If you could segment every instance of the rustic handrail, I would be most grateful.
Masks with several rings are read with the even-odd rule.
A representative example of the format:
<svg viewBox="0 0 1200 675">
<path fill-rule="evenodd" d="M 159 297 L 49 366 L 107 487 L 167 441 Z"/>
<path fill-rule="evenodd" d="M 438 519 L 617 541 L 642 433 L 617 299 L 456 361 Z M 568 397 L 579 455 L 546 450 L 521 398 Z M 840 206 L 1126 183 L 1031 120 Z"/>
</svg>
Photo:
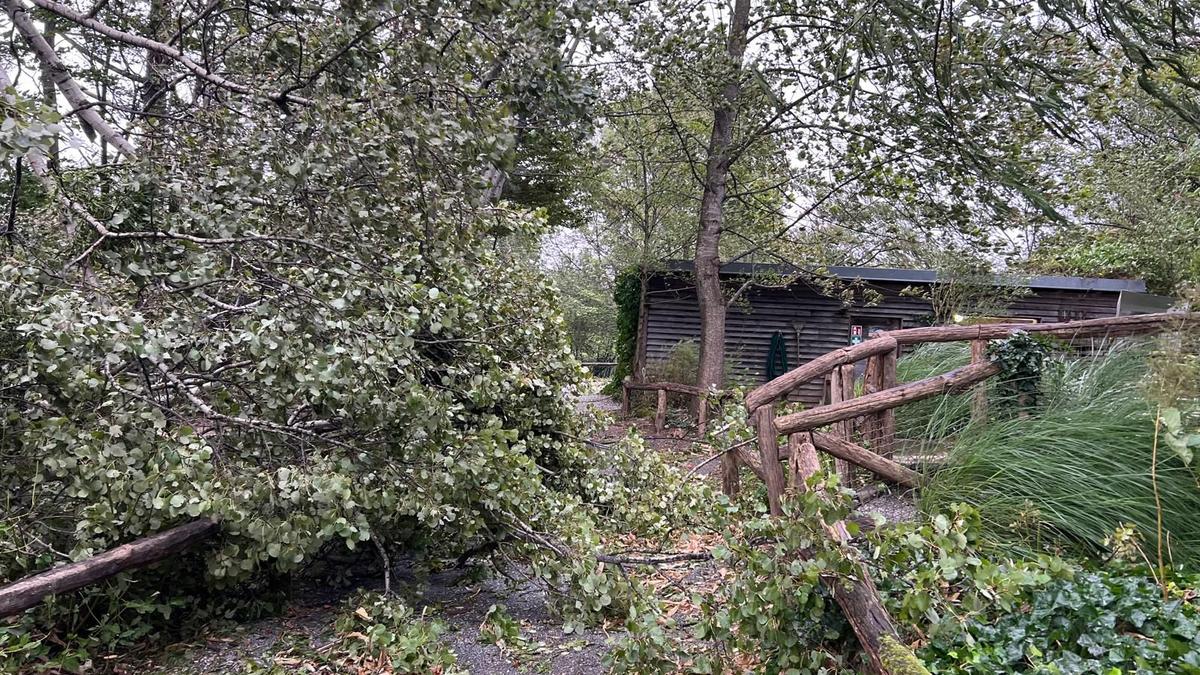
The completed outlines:
<svg viewBox="0 0 1200 675">
<path fill-rule="evenodd" d="M 829 352 L 790 371 L 751 391 L 746 398 L 746 408 L 751 413 L 758 408 L 772 402 L 808 381 L 826 375 L 836 367 L 851 363 L 896 349 L 898 344 L 894 338 L 886 337 L 876 337 L 858 344 Z"/>
<path fill-rule="evenodd" d="M 696 386 L 665 381 L 647 382 L 636 382 L 627 376 L 622 382 L 622 396 L 621 411 L 623 415 L 629 415 L 631 411 L 629 392 L 633 390 L 650 391 L 657 391 L 656 412 L 654 422 L 654 428 L 657 433 L 665 430 L 667 409 L 667 393 L 671 392 L 689 395 L 697 399 L 697 427 L 702 434 L 707 424 L 707 398 L 704 391 Z"/>
<path fill-rule="evenodd" d="M 895 330 L 882 333 L 861 343 L 831 351 L 796 368 L 754 389 L 747 395 L 745 405 L 750 414 L 760 407 L 776 400 L 807 382 L 830 373 L 834 368 L 893 351 L 899 346 L 930 342 L 944 342 L 999 339 L 1009 337 L 1017 332 L 1042 333 L 1065 338 L 1112 336 L 1153 332 L 1178 321 L 1194 321 L 1197 317 L 1191 313 L 1168 312 L 1162 313 L 1040 324 L 1009 323 L 962 326 L 937 326 Z"/>
<path fill-rule="evenodd" d="M 810 430 L 827 424 L 882 411 L 941 394 L 956 392 L 983 381 L 1000 372 L 1000 365 L 989 362 L 970 365 L 945 373 L 918 381 L 901 385 L 838 403 L 814 408 L 776 418 L 775 423 L 780 433 L 787 434 Z"/>
<path fill-rule="evenodd" d="M 631 390 L 641 390 L 652 391 L 663 390 L 671 392 L 698 396 L 701 392 L 700 388 L 695 386 L 664 381 L 648 382 L 642 382 L 626 381 L 623 386 Z"/>
<path fill-rule="evenodd" d="M 893 409 L 910 402 L 966 389 L 1000 373 L 1001 365 L 986 360 L 986 340 L 1005 338 L 1019 331 L 1043 333 L 1069 338 L 1154 332 L 1176 319 L 1191 320 L 1194 315 L 1160 314 L 1049 324 L 995 324 L 908 329 L 888 332 L 859 344 L 827 353 L 750 392 L 745 401 L 757 433 L 759 452 L 757 457 L 739 444 L 722 456 L 723 490 L 731 495 L 736 491 L 737 457 L 766 483 L 769 512 L 774 516 L 783 516 L 782 499 L 788 484 L 793 489 L 805 489 L 805 479 L 820 467 L 814 452 L 818 449 L 906 487 L 919 487 L 922 475 L 889 459 L 894 424 Z M 848 583 L 825 576 L 833 596 L 869 653 L 877 655 L 880 637 L 895 633 L 892 621 L 864 567 L 859 563 L 860 574 L 851 576 Z M 900 345 L 944 341 L 972 341 L 972 364 L 912 383 L 895 386 L 896 357 Z M 833 371 L 831 404 L 776 417 L 774 402 L 803 383 Z M 852 377 L 851 364 L 869 357 L 865 395 L 854 399 L 843 378 Z M 852 418 L 867 416 L 866 438 L 871 450 L 854 443 Z M 826 527 L 829 537 L 843 546 L 850 540 L 845 526 L 840 522 Z M 786 458 L 793 473 L 790 481 L 784 482 L 781 462 Z M 842 422 L 831 434 L 811 431 L 834 422 Z M 786 450 L 779 445 L 779 435 L 788 435 Z M 972 414 L 979 415 L 983 406 L 975 405 Z M 660 401 L 665 402 L 665 392 L 659 391 Z"/>
<path fill-rule="evenodd" d="M 1174 322 L 1195 320 L 1195 314 L 1180 312 L 1159 313 L 1052 323 L 1032 324 L 1012 323 L 980 324 L 965 326 L 939 326 L 902 329 L 885 332 L 881 335 L 895 339 L 901 346 L 929 342 L 942 342 L 1003 339 L 1019 331 L 1030 333 L 1047 333 L 1058 337 L 1075 338 L 1146 333 L 1159 330 Z"/>
</svg>

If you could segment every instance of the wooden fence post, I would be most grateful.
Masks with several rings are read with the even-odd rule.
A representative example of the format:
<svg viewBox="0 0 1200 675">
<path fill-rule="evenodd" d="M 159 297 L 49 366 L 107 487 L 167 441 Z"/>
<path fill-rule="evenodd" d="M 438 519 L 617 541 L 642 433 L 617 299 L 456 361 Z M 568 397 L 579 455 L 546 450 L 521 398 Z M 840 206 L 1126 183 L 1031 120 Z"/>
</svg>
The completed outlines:
<svg viewBox="0 0 1200 675">
<path fill-rule="evenodd" d="M 730 498 L 736 497 L 740 489 L 740 484 L 739 465 L 736 451 L 727 451 L 722 453 L 720 461 L 721 465 L 721 472 L 722 490 L 723 494 Z"/>
<path fill-rule="evenodd" d="M 629 381 L 629 377 L 628 376 L 622 380 L 621 393 L 621 413 L 622 417 L 629 417 L 631 413 L 630 392 L 628 385 Z"/>
<path fill-rule="evenodd" d="M 986 422 L 988 406 L 987 387 L 986 382 L 975 386 L 972 396 L 971 418 L 973 423 L 980 424 Z M 972 340 L 970 344 L 971 356 L 971 363 L 983 363 L 987 357 L 987 348 L 988 342 L 984 340 Z"/>
<path fill-rule="evenodd" d="M 854 398 L 853 363 L 836 367 L 830 372 L 830 403 L 839 403 Z M 849 463 L 841 459 L 834 459 L 835 472 L 840 476 L 842 483 L 847 486 L 852 483 L 854 476 L 854 467 Z M 850 419 L 835 423 L 833 432 L 849 441 L 853 439 L 854 427 L 854 419 Z"/>
<path fill-rule="evenodd" d="M 703 436 L 706 432 L 708 410 L 707 393 L 703 392 L 697 396 L 697 431 L 698 435 Z"/>
<path fill-rule="evenodd" d="M 877 445 L 876 452 L 882 456 L 889 458 L 893 456 L 896 436 L 896 426 L 895 409 L 889 408 L 882 411 L 877 419 L 878 427 L 877 432 Z M 880 355 L 880 391 L 890 389 L 897 385 L 897 349 Z"/>
<path fill-rule="evenodd" d="M 895 410 L 887 409 L 882 411 L 866 415 L 864 435 L 873 451 L 888 458 L 892 455 L 895 436 Z M 896 350 L 869 358 L 864 379 L 864 394 L 872 394 L 887 390 L 896 385 Z"/>
<path fill-rule="evenodd" d="M 754 418 L 762 467 L 768 494 L 768 502 L 771 515 L 782 515 L 781 501 L 785 485 L 785 479 L 779 457 L 778 436 L 774 421 L 775 417 L 774 405 L 764 405 L 755 411 Z"/>
<path fill-rule="evenodd" d="M 667 409 L 667 401 L 668 393 L 666 389 L 661 388 L 657 390 L 657 404 L 654 425 L 655 432 L 662 432 L 665 428 Z"/>
</svg>

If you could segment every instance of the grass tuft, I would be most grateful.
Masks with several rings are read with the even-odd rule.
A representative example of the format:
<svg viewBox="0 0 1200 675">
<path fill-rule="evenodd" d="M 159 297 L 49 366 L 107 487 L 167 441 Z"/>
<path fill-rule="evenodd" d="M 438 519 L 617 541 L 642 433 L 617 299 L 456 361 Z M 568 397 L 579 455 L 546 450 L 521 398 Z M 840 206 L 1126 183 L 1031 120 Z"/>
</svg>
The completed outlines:
<svg viewBox="0 0 1200 675">
<path fill-rule="evenodd" d="M 995 545 L 1027 551 L 1083 552 L 1103 555 L 1105 539 L 1123 524 L 1134 525 L 1151 553 L 1155 539 L 1156 512 L 1150 470 L 1156 411 L 1145 395 L 1149 348 L 1144 342 L 1118 342 L 1087 355 L 1059 354 L 1048 360 L 1043 377 L 1043 403 L 1026 416 L 993 417 L 985 424 L 972 424 L 969 419 L 969 398 L 961 396 L 968 410 L 965 417 L 938 412 L 926 423 L 934 442 L 950 447 L 947 463 L 921 494 L 921 507 L 933 513 L 959 501 L 977 506 L 984 519 L 984 537 Z M 1172 453 L 1158 453 L 1158 480 L 1163 509 L 1163 523 L 1174 562 L 1196 570 L 1200 555 L 1200 492 L 1195 473 Z M 991 401 L 995 413 L 1003 409 L 1003 402 Z"/>
</svg>

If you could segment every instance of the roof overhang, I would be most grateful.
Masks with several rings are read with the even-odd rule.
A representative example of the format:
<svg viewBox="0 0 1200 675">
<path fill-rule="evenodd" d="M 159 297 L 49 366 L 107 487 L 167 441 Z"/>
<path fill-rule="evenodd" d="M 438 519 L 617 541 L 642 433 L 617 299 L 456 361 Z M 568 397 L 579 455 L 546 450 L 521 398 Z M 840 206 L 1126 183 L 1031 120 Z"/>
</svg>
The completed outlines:
<svg viewBox="0 0 1200 675">
<path fill-rule="evenodd" d="M 912 284 L 933 284 L 939 281 L 937 272 L 932 270 L 839 266 L 806 269 L 790 265 L 761 263 L 728 263 L 721 267 L 720 273 L 725 276 L 748 276 L 756 274 L 793 275 L 819 277 L 833 277 L 847 281 L 858 280 L 880 282 L 896 282 Z M 1051 289 L 1085 291 L 1145 293 L 1146 287 L 1142 280 L 1093 278 L 1064 276 L 1008 274 L 995 276 L 996 285 L 1020 286 L 1036 289 Z M 663 263 L 664 271 L 689 272 L 693 269 L 693 262 L 674 260 Z"/>
</svg>

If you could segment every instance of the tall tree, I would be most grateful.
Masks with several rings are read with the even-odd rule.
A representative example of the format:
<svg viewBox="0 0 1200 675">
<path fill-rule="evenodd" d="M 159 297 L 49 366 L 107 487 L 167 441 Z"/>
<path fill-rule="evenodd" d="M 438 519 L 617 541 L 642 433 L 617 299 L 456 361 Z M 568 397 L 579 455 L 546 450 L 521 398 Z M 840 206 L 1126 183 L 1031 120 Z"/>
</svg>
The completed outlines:
<svg viewBox="0 0 1200 675">
<path fill-rule="evenodd" d="M 742 77 L 741 73 L 748 36 L 751 0 L 735 0 L 726 37 L 726 49 L 728 73 L 714 108 L 712 129 L 708 147 L 699 217 L 699 227 L 694 261 L 701 332 L 697 385 L 703 389 L 723 386 L 726 303 L 720 280 L 720 242 L 730 167 L 733 161 L 733 137 Z"/>
<path fill-rule="evenodd" d="M 1049 141 L 1074 142 L 1087 132 L 1092 102 L 1113 81 L 1112 69 L 1098 68 L 1088 52 L 1108 53 L 1116 45 L 1140 86 L 1187 121 L 1196 89 L 1191 60 L 1181 57 L 1197 40 L 1193 5 L 1181 2 L 1161 11 L 1122 2 L 1116 10 L 1102 3 L 1049 2 L 1038 12 L 1020 4 L 931 1 L 916 6 L 902 2 L 821 3 L 802 0 L 774 0 L 757 4 L 738 1 L 721 8 L 666 2 L 646 10 L 647 22 L 660 15 L 660 33 L 640 44 L 650 77 L 655 83 L 674 80 L 691 93 L 690 108 L 701 104 L 712 110 L 711 132 L 701 150 L 683 129 L 678 134 L 681 154 L 699 156 L 704 166 L 694 265 L 701 310 L 702 384 L 718 384 L 722 373 L 724 304 L 739 291 L 722 291 L 718 271 L 724 253 L 722 214 L 731 197 L 728 177 L 751 145 L 764 142 L 785 152 L 793 166 L 780 230 L 724 260 L 783 256 L 766 243 L 794 240 L 838 199 L 844 204 L 907 204 L 910 214 L 938 213 L 934 222 L 909 221 L 929 234 L 952 231 L 967 240 L 982 241 L 1038 219 L 1064 220 L 1066 203 L 1057 176 L 1047 170 L 1038 151 Z M 840 228 L 848 223 L 832 218 L 825 225 Z M 756 108 L 747 104 L 754 99 L 768 102 Z"/>
</svg>

